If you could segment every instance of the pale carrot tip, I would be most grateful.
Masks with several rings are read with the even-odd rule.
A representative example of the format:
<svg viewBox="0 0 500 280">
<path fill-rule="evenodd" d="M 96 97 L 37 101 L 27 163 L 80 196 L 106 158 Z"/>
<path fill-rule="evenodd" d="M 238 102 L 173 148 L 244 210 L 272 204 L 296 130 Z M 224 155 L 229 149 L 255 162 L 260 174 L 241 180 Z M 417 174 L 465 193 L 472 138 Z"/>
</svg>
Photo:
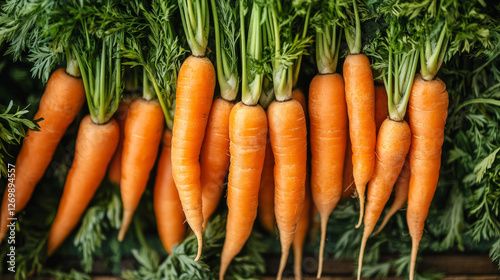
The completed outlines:
<svg viewBox="0 0 500 280">
<path fill-rule="evenodd" d="M 282 279 L 282 275 L 286 266 L 286 263 L 288 258 L 289 252 L 289 248 L 287 249 L 282 250 L 282 256 L 281 254 L 280 264 L 277 277 L 277 278 L 275 279 L 280 280 Z"/>
<path fill-rule="evenodd" d="M 126 209 L 124 209 L 122 223 L 122 225 L 119 232 L 118 239 L 121 243 L 122 242 L 129 227 L 132 220 L 132 219 L 134 212 L 130 210 Z"/>
<path fill-rule="evenodd" d="M 203 241 L 202 240 L 202 234 L 199 232 L 195 232 L 195 234 L 197 238 L 198 244 L 198 248 L 197 255 L 194 260 L 195 261 L 197 262 L 201 257 Z"/>
</svg>

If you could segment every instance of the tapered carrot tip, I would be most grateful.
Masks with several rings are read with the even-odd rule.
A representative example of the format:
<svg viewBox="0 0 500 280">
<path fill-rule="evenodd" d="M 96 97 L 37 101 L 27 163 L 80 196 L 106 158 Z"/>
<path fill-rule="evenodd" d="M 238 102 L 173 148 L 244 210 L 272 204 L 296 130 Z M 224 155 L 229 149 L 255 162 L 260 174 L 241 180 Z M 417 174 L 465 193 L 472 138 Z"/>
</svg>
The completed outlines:
<svg viewBox="0 0 500 280">
<path fill-rule="evenodd" d="M 228 267 L 229 263 L 229 262 L 224 259 L 226 258 L 222 259 L 221 257 L 221 262 L 219 276 L 219 280 L 224 280 L 224 276 Z"/>
<path fill-rule="evenodd" d="M 289 253 L 289 245 L 288 248 L 284 248 L 282 249 L 282 253 L 280 261 L 280 264 L 276 280 L 280 280 L 282 279 L 282 275 L 284 271 L 287 261 Z"/>
<path fill-rule="evenodd" d="M 389 220 L 389 219 L 396 213 L 392 211 L 391 212 L 392 208 L 386 215 L 383 220 L 383 221 L 375 233 L 373 233 L 373 237 L 374 236 L 380 233 L 383 228 L 385 227 Z"/>
<path fill-rule="evenodd" d="M 324 257 L 324 251 L 326 239 L 326 234 L 328 219 L 328 215 L 326 218 L 322 217 L 321 218 L 321 238 L 320 243 L 319 260 L 317 276 L 317 279 L 320 279 L 322 274 L 323 265 Z"/>
<path fill-rule="evenodd" d="M 355 228 L 359 228 L 361 225 L 363 220 L 364 212 L 364 206 L 365 208 L 364 201 L 365 199 L 364 194 L 359 193 L 358 196 L 359 194 L 360 210 L 360 214 L 358 223 L 355 227 Z"/>
<path fill-rule="evenodd" d="M 358 261 L 358 267 L 357 276 L 357 280 L 360 280 L 361 278 L 362 267 L 364 254 L 365 249 L 369 234 L 367 231 L 364 231 L 361 244 L 359 256 Z"/>
<path fill-rule="evenodd" d="M 412 238 L 412 245 L 411 258 L 410 267 L 409 280 L 414 280 L 414 276 L 416 263 L 418 250 L 420 240 L 418 240 L 414 238 Z"/>
<path fill-rule="evenodd" d="M 121 243 L 122 242 L 129 227 L 132 220 L 132 219 L 134 212 L 130 210 L 126 209 L 124 209 L 123 216 L 122 224 L 121 228 L 119 232 L 118 239 Z"/>
<path fill-rule="evenodd" d="M 202 232 L 200 231 L 196 231 L 195 233 L 194 231 L 196 238 L 197 236 L 198 246 L 198 250 L 197 255 L 194 260 L 194 261 L 198 261 L 200 259 L 202 251 L 202 247 L 203 243 L 202 238 Z"/>
</svg>

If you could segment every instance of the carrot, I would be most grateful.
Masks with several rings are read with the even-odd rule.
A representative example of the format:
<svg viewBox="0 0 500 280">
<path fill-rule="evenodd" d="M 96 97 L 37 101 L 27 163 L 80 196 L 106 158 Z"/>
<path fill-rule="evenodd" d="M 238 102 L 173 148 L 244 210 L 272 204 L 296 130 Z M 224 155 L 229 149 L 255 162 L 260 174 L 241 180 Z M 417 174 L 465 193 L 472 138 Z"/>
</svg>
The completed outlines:
<svg viewBox="0 0 500 280">
<path fill-rule="evenodd" d="M 131 103 L 125 125 L 122 159 L 122 164 L 120 184 L 121 195 L 123 204 L 123 219 L 121 228 L 117 240 L 122 241 L 129 226 L 136 208 L 145 189 L 149 178 L 149 174 L 155 163 L 162 135 L 164 124 L 164 117 L 162 109 L 157 100 L 147 100 L 139 98 Z"/>
<path fill-rule="evenodd" d="M 104 124 L 97 124 L 92 121 L 89 114 L 81 122 L 75 146 L 75 157 L 71 168 L 67 176 L 62 197 L 58 209 L 56 216 L 49 232 L 47 252 L 49 256 L 58 248 L 78 222 L 87 206 L 104 177 L 108 165 L 117 147 L 119 136 L 119 124 L 113 119 Z"/>
<path fill-rule="evenodd" d="M 306 98 L 303 92 L 300 88 L 294 88 L 292 92 L 292 98 L 300 103 L 304 111 L 306 118 L 308 113 L 306 102 Z"/>
<path fill-rule="evenodd" d="M 132 97 L 125 97 L 120 103 L 117 110 L 115 118 L 119 124 L 120 130 L 120 136 L 117 148 L 109 166 L 108 171 L 108 178 L 111 182 L 116 184 L 120 184 L 121 172 L 121 160 L 123 147 L 124 133 L 124 129 L 127 116 L 130 105 L 132 101 Z"/>
<path fill-rule="evenodd" d="M 388 111 L 387 94 L 384 86 L 382 85 L 379 85 L 375 86 L 375 116 L 376 132 L 378 133 L 380 127 L 384 121 L 388 116 Z"/>
<path fill-rule="evenodd" d="M 409 154 L 408 154 L 398 178 L 396 182 L 394 200 L 391 206 L 387 212 L 379 228 L 375 231 L 374 235 L 379 233 L 385 226 L 391 217 L 399 210 L 404 206 L 408 199 L 408 191 L 411 172 L 409 160 Z"/>
<path fill-rule="evenodd" d="M 185 218 L 177 190 L 172 176 L 171 155 L 171 144 L 172 132 L 167 129 L 164 133 L 162 143 L 163 148 L 161 154 L 158 164 L 154 192 L 154 208 L 159 236 L 165 248 L 170 255 L 171 255 L 173 246 L 184 239 L 186 232 L 186 227 L 184 224 Z"/>
<path fill-rule="evenodd" d="M 294 271 L 295 279 L 300 280 L 302 279 L 302 271 L 303 249 L 304 243 L 309 230 L 312 209 L 311 198 L 311 191 L 309 181 L 310 172 L 308 167 L 308 169 L 306 180 L 306 190 L 304 204 L 302 213 L 299 220 L 293 242 L 294 260 Z"/>
<path fill-rule="evenodd" d="M 274 197 L 274 157 L 268 134 L 266 144 L 266 149 L 264 162 L 259 191 L 258 216 L 260 222 L 263 227 L 270 233 L 275 233 Z"/>
<path fill-rule="evenodd" d="M 85 93 L 83 83 L 81 78 L 74 77 L 67 73 L 65 68 L 60 68 L 52 74 L 46 86 L 45 91 L 41 98 L 39 108 L 34 119 L 44 118 L 38 123 L 40 126 L 40 131 L 29 130 L 16 161 L 16 178 L 14 179 L 16 204 L 12 212 L 9 208 L 8 193 L 4 193 L 1 210 L 0 235 L 0 243 L 7 230 L 8 218 L 13 218 L 13 214 L 22 211 L 27 204 L 32 194 L 35 187 L 44 174 L 52 158 L 56 148 L 67 128 L 72 122 L 84 103 L 85 97 Z"/>
<path fill-rule="evenodd" d="M 425 80 L 419 73 L 415 78 L 411 92 L 408 111 L 412 133 L 412 141 L 410 153 L 410 167 L 411 171 L 408 198 L 407 221 L 410 234 L 412 238 L 412 245 L 410 275 L 410 279 L 413 280 L 418 248 L 423 233 L 425 221 L 428 214 L 429 208 L 437 186 L 441 161 L 442 145 L 444 141 L 444 129 L 447 117 L 448 99 L 448 94 L 444 82 L 438 78 L 430 80 Z"/>
<path fill-rule="evenodd" d="M 350 137 L 345 137 L 347 138 L 345 158 L 344 164 L 343 183 L 342 192 L 342 196 L 340 200 L 342 202 L 353 198 L 354 193 L 355 195 L 355 190 L 353 174 L 352 157 L 352 153 Z"/>
</svg>

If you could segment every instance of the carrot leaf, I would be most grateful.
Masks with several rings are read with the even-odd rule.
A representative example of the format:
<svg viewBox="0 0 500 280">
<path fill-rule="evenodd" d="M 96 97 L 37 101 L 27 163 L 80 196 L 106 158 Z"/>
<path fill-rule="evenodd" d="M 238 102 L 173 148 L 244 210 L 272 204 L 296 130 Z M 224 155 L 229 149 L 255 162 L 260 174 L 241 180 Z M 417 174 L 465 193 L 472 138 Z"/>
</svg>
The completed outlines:
<svg viewBox="0 0 500 280">
<path fill-rule="evenodd" d="M 206 55 L 206 49 L 208 41 L 209 29 L 209 5 L 207 0 L 178 0 L 179 8 L 183 26 L 187 40 L 193 54 L 193 55 L 202 57 Z"/>
<path fill-rule="evenodd" d="M 342 35 L 340 31 L 337 14 L 336 16 L 337 4 L 333 1 L 321 1 L 317 8 L 318 10 L 313 19 L 313 26 L 316 32 L 316 38 L 315 42 L 316 52 L 316 60 L 318 71 L 321 74 L 335 73 L 336 71 L 340 47 L 340 42 Z"/>
</svg>

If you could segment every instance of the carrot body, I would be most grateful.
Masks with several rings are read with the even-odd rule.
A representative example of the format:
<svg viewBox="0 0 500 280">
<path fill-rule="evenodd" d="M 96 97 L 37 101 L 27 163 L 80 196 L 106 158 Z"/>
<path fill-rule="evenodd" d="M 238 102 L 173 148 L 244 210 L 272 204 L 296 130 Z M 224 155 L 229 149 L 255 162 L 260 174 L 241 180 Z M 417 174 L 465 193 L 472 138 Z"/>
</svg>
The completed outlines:
<svg viewBox="0 0 500 280">
<path fill-rule="evenodd" d="M 198 254 L 194 260 L 198 260 L 201 255 L 202 247 L 203 216 L 202 207 L 202 193 L 200 179 L 200 167 L 199 158 L 213 97 L 216 81 L 215 70 L 210 60 L 205 57 L 190 56 L 184 61 L 179 72 L 176 93 L 176 107 L 174 120 L 172 144 L 172 166 L 173 176 L 187 221 L 198 240 Z"/>
<path fill-rule="evenodd" d="M 275 232 L 274 197 L 274 156 L 268 135 L 267 139 L 265 156 L 260 185 L 259 194 L 258 214 L 259 220 L 262 225 L 268 232 L 273 233 Z"/>
<path fill-rule="evenodd" d="M 200 161 L 201 175 L 202 199 L 202 204 L 204 223 L 204 229 L 210 217 L 216 209 L 219 203 L 222 194 L 224 179 L 226 176 L 229 164 L 229 116 L 234 103 L 218 97 L 213 103 L 210 113 L 201 151 Z"/>
<path fill-rule="evenodd" d="M 294 274 L 296 280 L 302 280 L 302 271 L 303 249 L 305 240 L 309 230 L 312 208 L 311 197 L 311 191 L 309 181 L 309 171 L 306 180 L 306 192 L 303 209 L 302 213 L 299 220 L 293 242 L 294 258 Z"/>
<path fill-rule="evenodd" d="M 444 130 L 447 116 L 448 100 L 448 94 L 446 90 L 446 85 L 439 78 L 429 81 L 424 80 L 419 73 L 414 80 L 408 106 L 408 110 L 412 135 L 412 141 L 410 153 L 410 167 L 411 171 L 408 198 L 407 221 L 412 241 L 411 266 L 410 271 L 410 279 L 413 280 L 415 266 L 419 243 L 423 234 L 424 226 L 432 199 L 434 195 L 438 182 L 441 159 L 442 145 L 444 141 Z"/>
<path fill-rule="evenodd" d="M 154 208 L 159 236 L 165 248 L 170 255 L 171 255 L 173 246 L 183 240 L 186 233 L 186 227 L 184 223 L 185 219 L 178 193 L 172 176 L 171 153 L 171 144 L 172 132 L 169 130 L 165 130 L 162 142 L 163 147 L 158 164 L 154 192 Z"/>
<path fill-rule="evenodd" d="M 321 276 L 327 224 L 329 216 L 340 200 L 342 196 L 344 166 L 347 134 L 347 115 L 345 101 L 344 84 L 342 76 L 338 74 L 327 74 L 323 75 L 316 75 L 311 82 L 309 90 L 309 104 L 310 128 L 311 162 L 311 188 L 313 201 L 320 214 L 321 220 L 321 239 L 319 257 L 318 278 Z"/>
<path fill-rule="evenodd" d="M 292 92 L 292 98 L 300 103 L 304 111 L 304 113 L 307 119 L 308 110 L 307 112 L 307 109 L 306 98 L 303 92 L 300 88 L 295 88 Z"/>
<path fill-rule="evenodd" d="M 146 187 L 150 172 L 154 165 L 157 157 L 159 146 L 162 136 L 164 124 L 164 117 L 163 112 L 159 104 L 156 100 L 148 101 L 138 97 L 130 106 L 125 126 L 125 136 L 123 145 L 122 166 L 120 184 L 121 195 L 123 204 L 123 220 L 118 239 L 122 241 L 129 226 L 136 208 Z"/>
<path fill-rule="evenodd" d="M 382 124 L 389 114 L 388 109 L 388 100 L 387 93 L 385 89 L 385 86 L 381 85 L 377 85 L 376 87 L 375 85 L 375 114 L 376 132 L 378 133 L 379 130 Z"/>
<path fill-rule="evenodd" d="M 14 213 L 18 213 L 26 206 L 31 196 L 36 185 L 40 180 L 44 174 L 52 158 L 56 148 L 67 128 L 72 122 L 84 103 L 85 97 L 85 93 L 82 80 L 71 76 L 66 73 L 64 68 L 60 68 L 52 74 L 46 86 L 45 91 L 40 101 L 39 108 L 34 119 L 44 118 L 38 123 L 40 126 L 40 131 L 33 131 L 29 130 L 16 161 L 16 177 L 14 182 L 15 186 L 15 196 L 16 200 Z M 4 192 L 1 210 L 0 235 L 0 243 L 7 230 L 8 218 L 13 218 L 8 208 L 8 192 Z"/>
<path fill-rule="evenodd" d="M 346 99 L 348 111 L 349 123 L 349 133 L 352 145 L 353 159 L 353 176 L 360 203 L 360 216 L 359 221 L 356 227 L 360 227 L 364 213 L 364 205 L 366 185 L 371 178 L 373 174 L 375 163 L 376 125 L 375 127 L 375 99 L 373 78 L 369 60 L 365 54 L 349 54 L 345 60 L 343 67 L 345 86 Z"/>
<path fill-rule="evenodd" d="M 382 124 L 378 136 L 376 148 L 377 158 L 373 177 L 368 185 L 366 210 L 364 218 L 364 228 L 358 266 L 358 280 L 360 279 L 364 251 L 366 243 L 376 224 L 391 194 L 394 185 L 402 168 L 411 143 L 411 133 L 409 125 L 404 121 L 394 121 L 388 118 Z"/>
<path fill-rule="evenodd" d="M 101 125 L 93 123 L 89 114 L 81 121 L 75 146 L 75 155 L 72 166 L 67 176 L 63 193 L 56 216 L 49 232 L 47 252 L 49 256 L 59 247 L 71 231 L 77 224 L 86 208 L 104 177 L 109 164 L 117 146 L 119 137 L 119 127 L 116 121 L 112 119 L 110 122 Z"/>
<path fill-rule="evenodd" d="M 275 211 L 276 219 L 280 234 L 280 239 L 282 250 L 282 254 L 277 279 L 281 279 L 282 274 L 285 266 L 296 229 L 303 207 L 305 196 L 306 165 L 307 159 L 307 131 L 304 111 L 298 101 L 292 99 L 285 102 L 273 101 L 268 109 L 268 117 L 270 138 L 275 160 L 274 174 L 275 184 Z"/>
<path fill-rule="evenodd" d="M 230 137 L 230 151 L 231 159 L 228 182 L 228 192 L 227 196 L 228 212 L 226 231 L 226 236 L 221 256 L 220 279 L 223 279 L 226 271 L 232 259 L 240 252 L 251 233 L 254 221 L 257 214 L 259 187 L 261 179 L 261 174 L 264 162 L 267 134 L 267 119 L 266 114 L 260 105 L 252 106 L 244 105 L 241 101 L 233 107 L 230 116 L 230 125 L 229 129 Z"/>
<path fill-rule="evenodd" d="M 408 199 L 408 191 L 411 172 L 409 160 L 409 154 L 408 154 L 400 174 L 396 182 L 394 200 L 392 204 L 384 218 L 380 226 L 374 234 L 378 234 L 385 226 L 393 215 L 404 206 Z"/>
<path fill-rule="evenodd" d="M 344 201 L 351 199 L 355 193 L 355 189 L 353 173 L 352 156 L 352 151 L 350 137 L 345 137 L 347 138 L 346 145 L 346 149 L 344 165 L 343 182 L 341 202 Z"/>
<path fill-rule="evenodd" d="M 115 114 L 115 118 L 119 124 L 120 130 L 120 136 L 117 148 L 109 166 L 108 171 L 108 178 L 112 183 L 119 184 L 121 176 L 121 161 L 123 146 L 123 142 L 125 135 L 124 133 L 125 129 L 125 124 L 128 113 L 129 108 L 133 98 L 126 98 L 120 102 L 118 108 Z"/>
</svg>

